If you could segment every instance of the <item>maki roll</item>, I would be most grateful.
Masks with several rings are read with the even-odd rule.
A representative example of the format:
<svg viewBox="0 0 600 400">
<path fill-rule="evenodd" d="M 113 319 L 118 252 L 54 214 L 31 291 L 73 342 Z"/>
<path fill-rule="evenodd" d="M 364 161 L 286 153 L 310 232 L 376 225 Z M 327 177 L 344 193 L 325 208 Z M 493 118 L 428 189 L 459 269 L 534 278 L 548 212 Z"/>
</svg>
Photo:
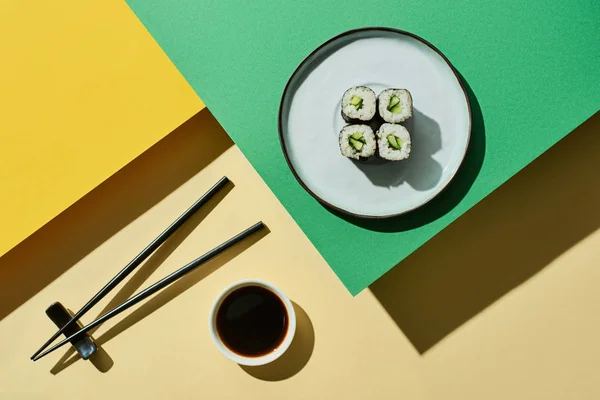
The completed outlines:
<svg viewBox="0 0 600 400">
<path fill-rule="evenodd" d="M 412 105 L 412 97 L 409 91 L 405 89 L 395 89 L 386 89 L 379 94 L 378 101 L 379 114 L 384 121 L 390 123 L 397 123 L 405 121 L 412 117 L 413 106 Z"/>
<path fill-rule="evenodd" d="M 344 120 L 349 123 L 355 123 L 368 122 L 375 116 L 376 110 L 376 96 L 373 90 L 365 86 L 356 86 L 346 90 L 342 98 L 341 105 L 341 114 Z"/>
<path fill-rule="evenodd" d="M 376 140 L 372 129 L 367 125 L 348 125 L 341 129 L 339 137 L 339 146 L 342 155 L 348 158 L 359 160 L 364 160 L 374 155 L 376 150 Z"/>
<path fill-rule="evenodd" d="M 383 123 L 377 132 L 378 148 L 380 157 L 387 160 L 394 161 L 403 160 L 409 157 L 411 149 L 411 139 L 408 131 L 404 126 L 390 123 Z"/>
</svg>

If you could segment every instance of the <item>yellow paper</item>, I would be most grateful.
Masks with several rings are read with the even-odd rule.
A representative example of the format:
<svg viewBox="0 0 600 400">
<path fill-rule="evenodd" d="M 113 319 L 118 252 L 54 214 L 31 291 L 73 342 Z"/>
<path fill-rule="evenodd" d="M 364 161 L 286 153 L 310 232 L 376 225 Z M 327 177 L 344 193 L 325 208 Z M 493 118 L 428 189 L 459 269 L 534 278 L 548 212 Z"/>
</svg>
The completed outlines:
<svg viewBox="0 0 600 400">
<path fill-rule="evenodd" d="M 205 106 L 124 2 L 116 0 L 67 0 L 59 2 L 11 0 L 0 5 L 0 89 L 0 159 L 2 163 L 0 170 L 0 222 L 0 255 L 5 253 Z"/>
</svg>

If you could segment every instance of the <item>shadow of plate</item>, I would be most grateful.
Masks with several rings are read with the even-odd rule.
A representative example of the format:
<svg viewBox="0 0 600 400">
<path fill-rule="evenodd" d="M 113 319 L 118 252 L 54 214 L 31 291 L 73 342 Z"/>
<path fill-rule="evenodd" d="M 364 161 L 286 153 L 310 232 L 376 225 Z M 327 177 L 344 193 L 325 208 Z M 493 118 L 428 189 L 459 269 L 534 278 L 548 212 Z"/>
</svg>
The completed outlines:
<svg viewBox="0 0 600 400">
<path fill-rule="evenodd" d="M 528 280 L 573 246 L 600 228 L 600 186 L 596 175 L 600 169 L 600 112 L 582 125 L 433 238 L 370 286 L 372 292 L 419 353 L 423 354 L 463 324 L 509 292 Z"/>
</svg>

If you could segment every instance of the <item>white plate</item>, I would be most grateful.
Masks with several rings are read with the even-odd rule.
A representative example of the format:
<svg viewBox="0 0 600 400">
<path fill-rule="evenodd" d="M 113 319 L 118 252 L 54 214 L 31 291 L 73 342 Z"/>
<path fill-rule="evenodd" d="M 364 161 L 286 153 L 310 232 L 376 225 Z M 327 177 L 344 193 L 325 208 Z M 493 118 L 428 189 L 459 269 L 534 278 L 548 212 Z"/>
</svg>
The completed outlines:
<svg viewBox="0 0 600 400">
<path fill-rule="evenodd" d="M 424 204 L 440 193 L 455 175 L 466 153 L 471 132 L 471 114 L 467 94 L 453 67 L 440 51 L 424 40 L 410 33 L 388 28 L 363 28 L 342 33 L 320 46 L 303 61 L 292 75 L 283 93 L 279 111 L 279 134 L 284 155 L 295 177 L 308 192 L 325 205 L 342 212 L 359 217 L 374 218 L 392 217 L 414 209 Z M 406 88 L 412 93 L 414 108 L 413 117 L 404 124 L 411 134 L 412 146 L 410 158 L 406 161 L 394 162 L 371 161 L 363 163 L 345 158 L 339 152 L 338 135 L 345 123 L 340 114 L 340 100 L 345 90 L 356 85 L 370 86 L 377 93 L 386 88 Z"/>
</svg>

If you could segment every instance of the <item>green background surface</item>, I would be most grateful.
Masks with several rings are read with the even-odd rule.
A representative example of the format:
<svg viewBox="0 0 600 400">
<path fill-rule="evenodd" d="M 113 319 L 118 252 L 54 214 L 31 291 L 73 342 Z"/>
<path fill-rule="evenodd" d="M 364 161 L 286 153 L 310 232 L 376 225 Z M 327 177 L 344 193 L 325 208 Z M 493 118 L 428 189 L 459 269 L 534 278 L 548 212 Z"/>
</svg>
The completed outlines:
<svg viewBox="0 0 600 400">
<path fill-rule="evenodd" d="M 128 0 L 130 6 L 256 169 L 352 294 L 356 294 L 373 282 L 597 111 L 600 106 L 600 2 L 594 0 L 570 2 L 554 1 L 439 1 L 405 0 L 401 2 L 341 0 L 325 1 L 306 0 L 298 2 L 276 1 L 198 0 Z M 447 190 L 426 206 L 403 217 L 382 221 L 360 221 L 336 216 L 323 207 L 300 187 L 287 167 L 278 141 L 277 122 L 278 107 L 284 86 L 297 65 L 318 45 L 343 31 L 366 26 L 387 26 L 412 32 L 431 42 L 447 56 L 467 83 L 473 114 L 472 140 L 463 166 Z M 348 241 L 361 244 L 363 251 L 348 251 Z M 557 190 L 568 190 L 568 182 L 557 182 Z"/>
</svg>

